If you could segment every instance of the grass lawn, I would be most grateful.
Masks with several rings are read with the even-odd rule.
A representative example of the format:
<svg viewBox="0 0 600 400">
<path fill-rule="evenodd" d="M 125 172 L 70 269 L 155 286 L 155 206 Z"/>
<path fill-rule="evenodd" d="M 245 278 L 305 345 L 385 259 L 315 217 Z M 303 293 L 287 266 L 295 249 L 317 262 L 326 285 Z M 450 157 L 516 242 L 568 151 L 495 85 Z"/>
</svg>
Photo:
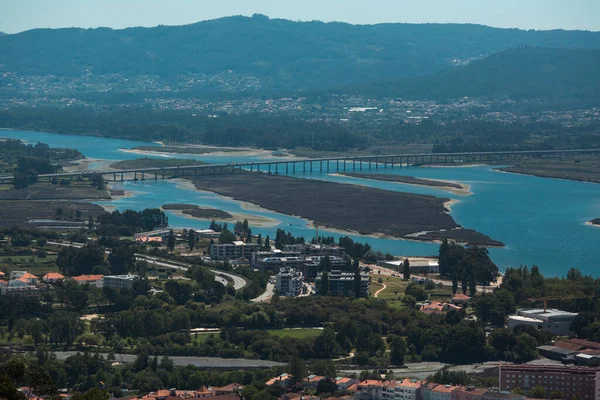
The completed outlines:
<svg viewBox="0 0 600 400">
<path fill-rule="evenodd" d="M 290 337 L 300 339 L 307 338 L 316 337 L 320 335 L 322 331 L 321 329 L 315 329 L 307 328 L 305 329 L 286 329 L 272 330 L 268 330 L 269 334 L 276 336 L 283 337 Z"/>
<path fill-rule="evenodd" d="M 6 268 L 9 273 L 15 270 L 25 270 L 35 275 L 40 276 L 48 272 L 57 272 L 58 268 L 55 264 L 56 256 L 50 255 L 45 258 L 40 258 L 34 255 L 35 256 L 0 256 L 0 268 L 2 269 Z"/>
</svg>

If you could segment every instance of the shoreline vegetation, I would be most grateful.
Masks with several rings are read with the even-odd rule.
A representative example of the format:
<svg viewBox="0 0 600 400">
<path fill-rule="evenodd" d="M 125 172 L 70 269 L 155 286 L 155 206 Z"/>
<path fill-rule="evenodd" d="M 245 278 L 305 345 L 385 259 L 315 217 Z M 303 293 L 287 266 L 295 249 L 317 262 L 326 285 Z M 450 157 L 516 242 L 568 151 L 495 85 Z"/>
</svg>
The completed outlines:
<svg viewBox="0 0 600 400">
<path fill-rule="evenodd" d="M 108 166 L 112 169 L 123 170 L 141 168 L 157 168 L 181 166 L 202 165 L 208 164 L 199 160 L 181 159 L 173 158 L 159 159 L 145 157 L 131 160 L 126 160 L 114 162 Z"/>
<path fill-rule="evenodd" d="M 583 158 L 563 159 L 550 159 L 524 160 L 512 166 L 496 168 L 493 170 L 504 172 L 535 176 L 546 178 L 562 179 L 585 182 L 600 183 L 600 157 L 581 157 Z"/>
<path fill-rule="evenodd" d="M 445 204 L 450 205 L 450 199 L 416 194 L 381 190 L 364 186 L 257 173 L 244 172 L 236 174 L 215 176 L 206 175 L 190 178 L 198 190 L 209 191 L 286 215 L 298 216 L 328 229 L 363 235 L 377 235 L 409 240 L 436 241 L 446 238 L 474 245 L 502 247 L 502 243 L 476 231 L 460 227 L 449 214 Z"/>
<path fill-rule="evenodd" d="M 261 228 L 270 227 L 275 227 L 279 225 L 280 221 L 270 218 L 262 216 L 242 213 L 231 212 L 188 204 L 166 204 L 161 207 L 161 209 L 166 212 L 170 212 L 178 216 L 190 219 L 209 222 L 213 220 L 220 222 L 234 223 L 238 221 L 247 220 L 250 225 Z"/>
<path fill-rule="evenodd" d="M 418 178 L 409 176 L 401 175 L 374 174 L 345 172 L 341 172 L 336 174 L 331 174 L 334 176 L 341 176 L 369 180 L 383 181 L 416 186 L 422 186 L 449 191 L 455 194 L 463 196 L 472 195 L 469 185 L 463 184 L 456 182 Z"/>
</svg>

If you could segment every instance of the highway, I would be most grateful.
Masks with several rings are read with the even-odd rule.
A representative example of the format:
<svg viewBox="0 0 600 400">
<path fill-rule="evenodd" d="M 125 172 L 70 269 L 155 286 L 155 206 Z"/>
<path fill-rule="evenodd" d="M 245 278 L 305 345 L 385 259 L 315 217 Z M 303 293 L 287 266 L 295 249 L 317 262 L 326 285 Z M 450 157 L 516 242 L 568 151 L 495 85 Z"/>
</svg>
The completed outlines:
<svg viewBox="0 0 600 400">
<path fill-rule="evenodd" d="M 175 261 L 139 254 L 135 254 L 136 260 L 146 261 L 150 264 L 167 268 L 183 271 L 187 271 L 191 266 L 190 264 L 182 263 Z M 233 274 L 214 269 L 208 269 L 215 274 L 215 279 L 225 286 L 227 286 L 229 282 L 232 282 L 233 286 L 236 291 L 246 287 L 247 282 L 243 277 Z M 83 244 L 76 243 L 54 242 L 49 241 L 48 244 L 58 246 L 62 246 L 79 248 L 83 247 Z M 106 254 L 110 254 L 110 250 L 106 250 Z"/>
</svg>

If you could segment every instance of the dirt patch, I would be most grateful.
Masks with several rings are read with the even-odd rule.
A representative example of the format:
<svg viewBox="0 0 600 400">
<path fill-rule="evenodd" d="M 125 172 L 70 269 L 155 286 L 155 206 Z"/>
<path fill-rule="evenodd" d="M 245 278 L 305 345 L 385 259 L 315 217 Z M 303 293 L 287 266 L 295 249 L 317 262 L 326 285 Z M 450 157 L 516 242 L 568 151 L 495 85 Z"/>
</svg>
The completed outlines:
<svg viewBox="0 0 600 400">
<path fill-rule="evenodd" d="M 391 182 L 412 185 L 423 186 L 447 190 L 460 195 L 468 195 L 472 194 L 469 189 L 469 186 L 455 182 L 426 179 L 400 175 L 373 174 L 345 172 L 341 172 L 336 175 L 338 175 L 356 178 Z"/>
<path fill-rule="evenodd" d="M 425 231 L 429 232 L 448 231 L 456 238 L 461 237 L 461 242 L 495 246 L 499 243 L 477 232 L 470 230 L 461 230 L 459 226 L 448 213 L 444 203 L 450 199 L 416 194 L 388 191 L 361 186 L 259 173 L 242 172 L 237 174 L 204 176 L 192 178 L 198 190 L 207 190 L 242 201 L 246 201 L 274 211 L 289 215 L 295 215 L 317 222 L 321 226 L 368 235 L 373 234 L 381 234 L 399 238 L 415 239 L 408 235 Z"/>
</svg>

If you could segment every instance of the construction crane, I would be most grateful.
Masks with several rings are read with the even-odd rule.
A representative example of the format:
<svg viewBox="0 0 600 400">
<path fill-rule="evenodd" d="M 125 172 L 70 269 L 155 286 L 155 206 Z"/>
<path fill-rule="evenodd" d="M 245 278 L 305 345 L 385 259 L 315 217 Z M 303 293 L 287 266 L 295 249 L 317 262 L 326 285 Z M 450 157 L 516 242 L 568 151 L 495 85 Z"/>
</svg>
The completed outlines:
<svg viewBox="0 0 600 400">
<path fill-rule="evenodd" d="M 600 296 L 594 295 L 583 296 L 579 295 L 580 296 L 548 296 L 537 298 L 530 298 L 527 300 L 532 301 L 543 301 L 543 305 L 544 311 L 545 313 L 547 310 L 547 301 L 560 300 L 585 299 L 595 299 L 599 297 Z"/>
</svg>

